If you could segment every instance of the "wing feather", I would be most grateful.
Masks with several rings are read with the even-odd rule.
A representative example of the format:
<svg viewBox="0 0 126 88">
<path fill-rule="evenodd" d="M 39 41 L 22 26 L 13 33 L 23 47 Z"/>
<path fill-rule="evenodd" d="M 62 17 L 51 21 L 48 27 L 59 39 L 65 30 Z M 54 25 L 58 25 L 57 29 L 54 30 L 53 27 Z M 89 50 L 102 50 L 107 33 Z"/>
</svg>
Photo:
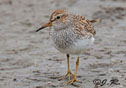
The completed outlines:
<svg viewBox="0 0 126 88">
<path fill-rule="evenodd" d="M 90 20 L 89 20 L 82 16 L 78 15 L 73 15 L 72 19 L 73 17 L 75 27 L 77 31 L 77 33 L 84 35 L 86 35 L 88 32 L 88 34 L 92 34 L 93 36 L 97 33 L 96 32 L 92 23 L 99 21 L 98 19 Z"/>
</svg>

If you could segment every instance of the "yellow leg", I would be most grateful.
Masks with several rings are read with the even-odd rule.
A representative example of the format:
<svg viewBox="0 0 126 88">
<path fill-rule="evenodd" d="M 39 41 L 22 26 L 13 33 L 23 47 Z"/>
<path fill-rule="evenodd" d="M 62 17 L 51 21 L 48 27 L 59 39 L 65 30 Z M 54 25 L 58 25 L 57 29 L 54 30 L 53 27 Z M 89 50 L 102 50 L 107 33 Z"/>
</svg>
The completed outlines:
<svg viewBox="0 0 126 88">
<path fill-rule="evenodd" d="M 60 80 L 64 79 L 68 77 L 69 78 L 69 82 L 72 74 L 73 75 L 70 70 L 69 63 L 69 56 L 70 58 L 69 54 L 66 54 L 67 58 L 67 74 L 59 78 L 59 80 Z"/>
<path fill-rule="evenodd" d="M 76 65 L 76 69 L 74 75 L 73 74 L 73 79 L 69 81 L 68 80 L 68 84 L 72 84 L 76 81 L 77 82 L 81 82 L 78 80 L 76 80 L 77 72 L 79 64 L 79 57 L 77 57 Z"/>
</svg>

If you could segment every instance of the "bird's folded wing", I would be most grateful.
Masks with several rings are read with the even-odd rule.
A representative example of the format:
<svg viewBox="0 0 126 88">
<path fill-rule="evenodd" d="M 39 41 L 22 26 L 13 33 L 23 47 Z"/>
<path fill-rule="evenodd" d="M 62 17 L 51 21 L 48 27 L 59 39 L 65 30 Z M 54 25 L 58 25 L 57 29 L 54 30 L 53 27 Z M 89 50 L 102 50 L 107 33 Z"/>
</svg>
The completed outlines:
<svg viewBox="0 0 126 88">
<path fill-rule="evenodd" d="M 82 16 L 77 15 L 79 16 L 74 16 L 74 22 L 76 23 L 73 23 L 77 26 L 75 26 L 77 33 L 84 35 L 83 36 L 87 34 L 88 32 L 88 34 L 92 34 L 93 36 L 97 33 L 96 32 L 94 29 L 94 25 L 93 27 L 92 23 L 100 21 L 98 20 L 100 19 L 89 20 Z"/>
</svg>

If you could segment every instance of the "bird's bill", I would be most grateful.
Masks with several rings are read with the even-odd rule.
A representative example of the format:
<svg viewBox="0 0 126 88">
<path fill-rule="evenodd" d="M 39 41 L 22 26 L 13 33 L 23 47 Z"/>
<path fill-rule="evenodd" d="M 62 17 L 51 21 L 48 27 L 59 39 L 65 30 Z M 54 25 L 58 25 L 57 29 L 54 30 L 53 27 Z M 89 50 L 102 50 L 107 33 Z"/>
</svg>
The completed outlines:
<svg viewBox="0 0 126 88">
<path fill-rule="evenodd" d="M 52 26 L 52 22 L 47 22 L 49 23 L 45 23 L 43 26 L 36 30 L 36 32 L 37 32 L 47 27 L 48 27 Z"/>
</svg>

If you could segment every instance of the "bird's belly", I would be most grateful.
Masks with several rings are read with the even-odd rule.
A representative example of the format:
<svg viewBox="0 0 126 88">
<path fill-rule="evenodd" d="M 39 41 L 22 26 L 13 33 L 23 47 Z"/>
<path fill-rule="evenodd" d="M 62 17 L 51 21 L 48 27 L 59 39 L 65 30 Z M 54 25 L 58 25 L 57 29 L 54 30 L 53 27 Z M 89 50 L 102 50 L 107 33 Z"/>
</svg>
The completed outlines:
<svg viewBox="0 0 126 88">
<path fill-rule="evenodd" d="M 95 39 L 93 38 L 95 37 L 90 37 L 92 38 L 82 39 L 78 39 L 77 41 L 73 42 L 74 43 L 68 46 L 70 47 L 65 48 L 61 48 L 56 46 L 55 44 L 55 47 L 56 49 L 63 53 L 73 54 L 78 55 L 76 54 L 81 54 L 87 50 L 87 49 L 91 48 L 91 47 L 93 44 Z"/>
</svg>

